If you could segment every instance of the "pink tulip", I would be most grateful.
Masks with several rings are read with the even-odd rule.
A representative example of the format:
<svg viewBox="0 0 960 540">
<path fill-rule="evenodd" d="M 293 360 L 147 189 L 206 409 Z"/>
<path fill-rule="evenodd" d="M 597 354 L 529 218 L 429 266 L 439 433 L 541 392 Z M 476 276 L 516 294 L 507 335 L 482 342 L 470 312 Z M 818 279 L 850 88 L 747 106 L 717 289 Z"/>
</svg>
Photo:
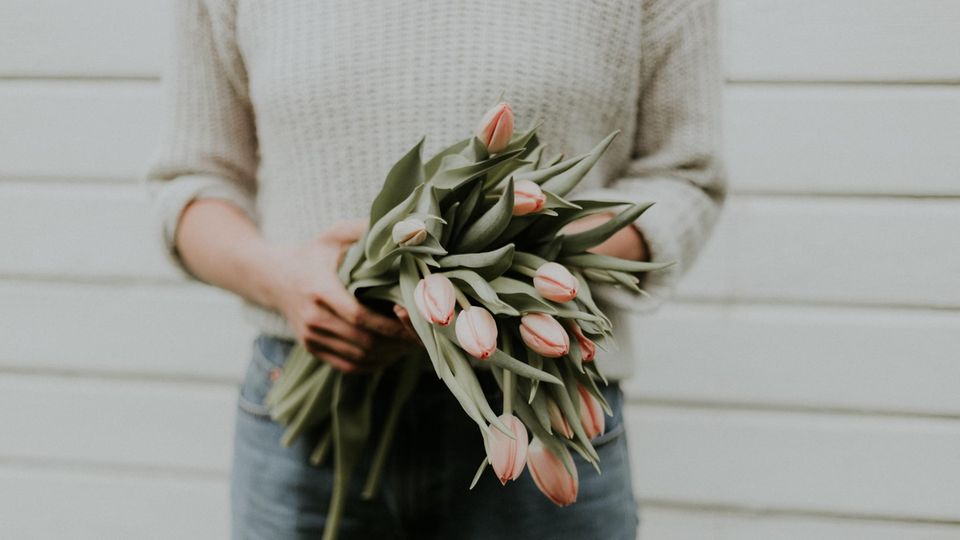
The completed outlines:
<svg viewBox="0 0 960 540">
<path fill-rule="evenodd" d="M 555 401 L 551 398 L 547 398 L 547 408 L 551 425 L 553 431 L 569 439 L 573 438 L 574 433 L 569 423 L 563 415 Z"/>
<path fill-rule="evenodd" d="M 573 463 L 569 452 L 565 447 L 561 447 L 563 461 L 539 440 L 535 438 L 530 443 L 527 459 L 531 475 L 537 487 L 545 495 L 555 504 L 562 507 L 576 502 L 579 481 L 576 468 L 572 467 L 573 474 L 567 471 L 563 462 Z"/>
<path fill-rule="evenodd" d="M 514 117 L 513 112 L 509 104 L 505 103 L 499 103 L 487 112 L 481 121 L 478 131 L 477 136 L 483 143 L 490 154 L 501 152 L 507 148 L 513 133 L 514 127 Z"/>
<path fill-rule="evenodd" d="M 453 285 L 447 277 L 441 274 L 432 274 L 422 278 L 414 290 L 414 300 L 417 308 L 423 318 L 429 322 L 442 326 L 447 326 L 453 320 L 456 295 Z"/>
<path fill-rule="evenodd" d="M 600 402 L 581 385 L 577 388 L 580 399 L 580 420 L 588 438 L 592 439 L 602 434 L 605 429 L 605 417 Z"/>
<path fill-rule="evenodd" d="M 394 242 L 401 246 L 415 246 L 420 244 L 427 238 L 427 232 L 425 223 L 421 220 L 413 218 L 409 218 L 400 221 L 395 224 L 392 229 L 392 237 Z"/>
<path fill-rule="evenodd" d="M 511 439 L 497 428 L 492 427 L 487 441 L 487 448 L 488 460 L 503 485 L 508 481 L 516 480 L 522 472 L 527 461 L 528 437 L 526 428 L 520 420 L 511 414 L 505 414 L 498 417 L 512 432 L 515 438 Z"/>
<path fill-rule="evenodd" d="M 569 352 L 569 337 L 565 329 L 552 316 L 541 313 L 530 313 L 521 317 L 520 334 L 524 342 L 530 349 L 544 357 L 553 358 L 561 357 Z"/>
<path fill-rule="evenodd" d="M 570 327 L 579 345 L 583 361 L 592 361 L 595 357 L 597 348 L 594 342 L 585 335 L 579 325 L 574 322 L 570 322 Z"/>
<path fill-rule="evenodd" d="M 512 211 L 512 215 L 519 216 L 530 214 L 540 211 L 544 206 L 546 202 L 546 198 L 540 186 L 534 182 L 529 180 L 520 180 L 515 182 L 514 187 L 514 206 Z"/>
<path fill-rule="evenodd" d="M 557 302 L 567 302 L 576 298 L 579 287 L 579 281 L 567 268 L 560 264 L 553 262 L 547 262 L 538 268 L 533 280 L 534 286 L 540 295 L 549 300 Z"/>
<path fill-rule="evenodd" d="M 471 306 L 460 311 L 457 317 L 455 331 L 460 347 L 472 356 L 481 360 L 487 359 L 496 350 L 498 333 L 496 323 L 492 315 L 483 307 Z"/>
</svg>

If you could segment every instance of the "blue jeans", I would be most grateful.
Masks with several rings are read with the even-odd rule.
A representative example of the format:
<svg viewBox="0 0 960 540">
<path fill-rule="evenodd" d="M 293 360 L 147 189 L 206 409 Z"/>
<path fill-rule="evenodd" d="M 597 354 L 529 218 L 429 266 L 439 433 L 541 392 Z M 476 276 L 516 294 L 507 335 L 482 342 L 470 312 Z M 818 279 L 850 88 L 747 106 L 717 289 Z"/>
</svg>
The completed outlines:
<svg viewBox="0 0 960 540">
<path fill-rule="evenodd" d="M 430 372 L 424 374 L 402 413 L 391 456 L 385 470 L 381 494 L 373 500 L 363 501 L 359 495 L 369 463 L 371 443 L 352 478 L 339 539 L 433 539 L 488 540 L 513 539 L 634 540 L 638 524 L 637 509 L 633 496 L 622 413 L 622 393 L 615 382 L 603 391 L 615 413 L 606 419 L 607 432 L 593 441 L 601 459 L 602 477 L 575 453 L 580 483 L 577 503 L 565 508 L 556 507 L 538 491 L 527 471 L 517 480 L 502 487 L 489 467 L 473 491 L 467 489 L 485 453 L 479 431 L 441 382 Z M 292 343 L 263 335 L 255 341 L 253 357 L 240 390 L 232 478 L 232 539 L 284 540 L 321 538 L 332 482 L 332 465 L 313 467 L 307 460 L 317 440 L 308 435 L 285 449 L 278 443 L 284 428 L 270 420 L 262 403 L 271 383 L 270 371 L 283 365 Z M 491 403 L 502 401 L 499 390 L 488 371 L 477 373 Z M 374 418 L 374 433 L 381 420 Z"/>
</svg>

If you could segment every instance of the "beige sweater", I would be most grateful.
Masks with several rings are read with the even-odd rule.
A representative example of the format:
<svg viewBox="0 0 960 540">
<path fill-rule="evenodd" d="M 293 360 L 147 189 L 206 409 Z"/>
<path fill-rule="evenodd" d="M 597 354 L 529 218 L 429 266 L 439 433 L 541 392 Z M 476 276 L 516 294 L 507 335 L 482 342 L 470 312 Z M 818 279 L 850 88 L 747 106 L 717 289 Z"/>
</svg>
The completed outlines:
<svg viewBox="0 0 960 540">
<path fill-rule="evenodd" d="M 148 178 L 157 189 L 166 246 L 175 259 L 174 232 L 185 204 L 198 197 L 229 200 L 257 221 L 268 241 L 302 243 L 333 222 L 365 215 L 388 169 L 422 134 L 427 136 L 425 155 L 469 134 L 482 114 L 503 91 L 517 114 L 518 130 L 542 118 L 541 139 L 568 156 L 583 152 L 616 128 L 623 132 L 583 184 L 584 194 L 657 202 L 638 222 L 656 261 L 678 261 L 672 269 L 647 275 L 644 285 L 653 300 L 628 299 L 621 291 L 604 290 L 600 295 L 623 307 L 641 308 L 661 302 L 693 260 L 715 222 L 726 188 L 718 162 L 721 74 L 718 64 L 716 0 L 424 0 L 420 1 L 316 0 L 178 0 L 175 54 L 166 83 L 168 94 L 167 124 Z M 266 334 L 291 336 L 279 314 L 251 305 L 247 308 L 252 322 Z M 630 343 L 600 361 L 611 378 L 626 378 L 633 370 Z"/>
</svg>

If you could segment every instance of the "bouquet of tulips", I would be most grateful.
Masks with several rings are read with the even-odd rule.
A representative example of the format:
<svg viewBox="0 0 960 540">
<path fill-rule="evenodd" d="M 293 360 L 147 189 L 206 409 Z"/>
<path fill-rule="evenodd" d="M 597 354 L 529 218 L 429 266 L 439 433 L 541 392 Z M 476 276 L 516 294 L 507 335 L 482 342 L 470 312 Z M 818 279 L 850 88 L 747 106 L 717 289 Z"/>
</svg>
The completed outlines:
<svg viewBox="0 0 960 540">
<path fill-rule="evenodd" d="M 455 143 L 424 162 L 421 157 L 422 140 L 393 166 L 370 210 L 370 225 L 364 236 L 345 253 L 339 276 L 356 297 L 371 304 L 390 303 L 404 307 L 424 349 L 370 375 L 345 374 L 314 358 L 303 346 L 296 346 L 266 400 L 274 419 L 288 427 L 281 442 L 287 446 L 309 429 L 320 435 L 310 461 L 318 465 L 332 453 L 335 485 L 324 538 L 335 538 L 349 477 L 370 437 L 375 394 L 392 391 L 362 496 L 374 497 L 402 407 L 427 365 L 442 380 L 478 428 L 487 453 L 473 481 L 474 485 L 489 464 L 502 483 L 516 479 L 527 466 L 538 488 L 558 506 L 575 502 L 579 478 L 570 452 L 571 448 L 599 470 L 598 455 L 589 441 L 604 431 L 604 413 L 611 414 L 597 383 L 607 383 L 593 361 L 597 348 L 612 344 L 612 324 L 591 297 L 590 283 L 614 284 L 642 294 L 636 274 L 663 267 L 659 264 L 626 260 L 587 252 L 633 221 L 651 205 L 565 198 L 593 167 L 616 135 L 612 133 L 586 154 L 564 159 L 562 155 L 548 157 L 537 135 L 537 126 L 515 135 L 513 111 L 502 102 L 486 114 L 476 135 Z M 504 396 L 499 415 L 482 391 L 474 369 L 490 369 Z M 564 235 L 564 226 L 587 215 L 618 210 L 615 216 L 596 228 Z"/>
</svg>

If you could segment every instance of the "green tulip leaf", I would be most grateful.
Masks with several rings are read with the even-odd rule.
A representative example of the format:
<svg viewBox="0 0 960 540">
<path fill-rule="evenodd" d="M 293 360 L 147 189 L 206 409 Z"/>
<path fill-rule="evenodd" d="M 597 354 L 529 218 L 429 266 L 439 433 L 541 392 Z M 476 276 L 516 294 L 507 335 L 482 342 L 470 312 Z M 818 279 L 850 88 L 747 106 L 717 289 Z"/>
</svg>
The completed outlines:
<svg viewBox="0 0 960 540">
<path fill-rule="evenodd" d="M 558 195 L 546 190 L 542 190 L 546 198 L 546 203 L 545 208 L 550 209 L 557 209 L 562 208 L 567 209 L 582 210 L 582 207 L 572 202 L 568 201 Z M 559 215 L 557 212 L 555 215 Z"/>
<path fill-rule="evenodd" d="M 408 311 L 411 323 L 425 348 L 436 372 L 439 376 L 441 370 L 441 364 L 443 360 L 436 346 L 431 324 L 421 317 L 414 300 L 414 291 L 420 280 L 420 275 L 413 255 L 401 255 L 401 262 L 399 270 L 399 281 L 403 302 L 402 306 Z"/>
<path fill-rule="evenodd" d="M 458 165 L 451 168 L 446 168 L 445 164 L 442 164 L 440 169 L 436 175 L 431 179 L 431 183 L 437 187 L 442 189 L 451 190 L 456 188 L 468 181 L 478 177 L 488 172 L 505 161 L 515 158 L 523 150 L 518 150 L 510 152 L 503 152 L 491 158 L 478 162 L 460 165 L 455 161 L 450 162 Z M 455 156 L 448 156 L 444 160 L 445 163 L 450 158 Z M 461 162 L 465 159 L 460 156 L 455 157 L 460 157 Z"/>
<path fill-rule="evenodd" d="M 421 138 L 414 147 L 393 166 L 387 175 L 382 188 L 380 192 L 374 200 L 371 206 L 369 219 L 371 223 L 375 223 L 406 199 L 414 190 L 418 186 L 423 184 L 425 177 L 421 159 L 422 149 L 425 139 Z"/>
<path fill-rule="evenodd" d="M 587 436 L 580 420 L 579 403 L 571 398 L 570 389 L 576 393 L 576 384 L 562 384 L 558 386 L 550 386 L 546 389 L 570 424 L 575 436 L 584 446 L 587 452 L 584 456 L 588 461 L 600 459 Z M 563 381 L 558 362 L 546 362 L 544 370 Z"/>
<path fill-rule="evenodd" d="M 563 385 L 562 381 L 556 375 L 540 369 L 538 369 L 507 354 L 498 348 L 490 357 L 488 361 L 492 364 L 512 372 L 518 376 L 541 381 L 556 385 Z M 524 400 L 517 400 L 522 402 Z"/>
<path fill-rule="evenodd" d="M 455 227 L 457 226 L 457 213 L 461 203 L 458 201 L 450 205 L 444 214 L 445 225 L 443 228 L 441 235 L 441 243 L 444 247 L 448 245 Z"/>
<path fill-rule="evenodd" d="M 550 179 L 569 170 L 583 160 L 588 157 L 588 153 L 580 156 L 576 156 L 567 160 L 556 163 L 549 166 L 520 174 L 514 175 L 514 181 L 527 180 L 542 185 Z"/>
<path fill-rule="evenodd" d="M 365 249 L 365 255 L 367 259 L 375 259 L 395 245 L 392 238 L 392 229 L 394 225 L 408 215 L 415 207 L 423 189 L 424 185 L 422 184 L 415 187 L 404 200 L 385 213 L 382 217 L 373 222 L 366 236 Z"/>
<path fill-rule="evenodd" d="M 575 188 L 597 162 L 615 138 L 619 133 L 619 131 L 614 131 L 599 143 L 587 154 L 586 158 L 580 161 L 574 166 L 567 170 L 547 180 L 543 184 L 543 188 L 553 192 L 560 196 L 564 196 Z"/>
<path fill-rule="evenodd" d="M 562 235 L 562 251 L 566 254 L 580 253 L 598 245 L 608 239 L 621 229 L 631 224 L 653 204 L 645 203 L 643 204 L 634 204 L 611 219 L 589 230 L 569 235 Z"/>
<path fill-rule="evenodd" d="M 449 255 L 438 260 L 441 268 L 455 268 L 462 267 L 472 269 L 486 280 L 491 280 L 503 274 L 513 262 L 514 244 L 508 244 L 498 249 L 486 252 Z"/>
<path fill-rule="evenodd" d="M 513 316 L 520 314 L 511 306 L 500 299 L 497 294 L 488 281 L 474 271 L 463 269 L 442 272 L 450 279 L 457 281 L 465 285 L 466 292 L 484 304 L 492 313 Z"/>
<path fill-rule="evenodd" d="M 592 253 L 585 253 L 581 254 L 561 257 L 559 262 L 566 265 L 587 268 L 591 268 L 613 270 L 630 273 L 636 273 L 660 270 L 671 266 L 675 263 L 664 263 L 636 261 Z"/>
<path fill-rule="evenodd" d="M 479 251 L 484 248 L 494 240 L 505 230 L 511 219 L 514 203 L 513 181 L 510 180 L 507 185 L 501 198 L 475 221 L 466 227 L 457 245 L 457 251 L 462 253 Z"/>
<path fill-rule="evenodd" d="M 425 178 L 430 179 L 437 173 L 440 168 L 442 160 L 447 156 L 458 154 L 470 145 L 473 137 L 470 137 L 459 141 L 440 151 L 429 160 L 424 166 Z"/>
</svg>

